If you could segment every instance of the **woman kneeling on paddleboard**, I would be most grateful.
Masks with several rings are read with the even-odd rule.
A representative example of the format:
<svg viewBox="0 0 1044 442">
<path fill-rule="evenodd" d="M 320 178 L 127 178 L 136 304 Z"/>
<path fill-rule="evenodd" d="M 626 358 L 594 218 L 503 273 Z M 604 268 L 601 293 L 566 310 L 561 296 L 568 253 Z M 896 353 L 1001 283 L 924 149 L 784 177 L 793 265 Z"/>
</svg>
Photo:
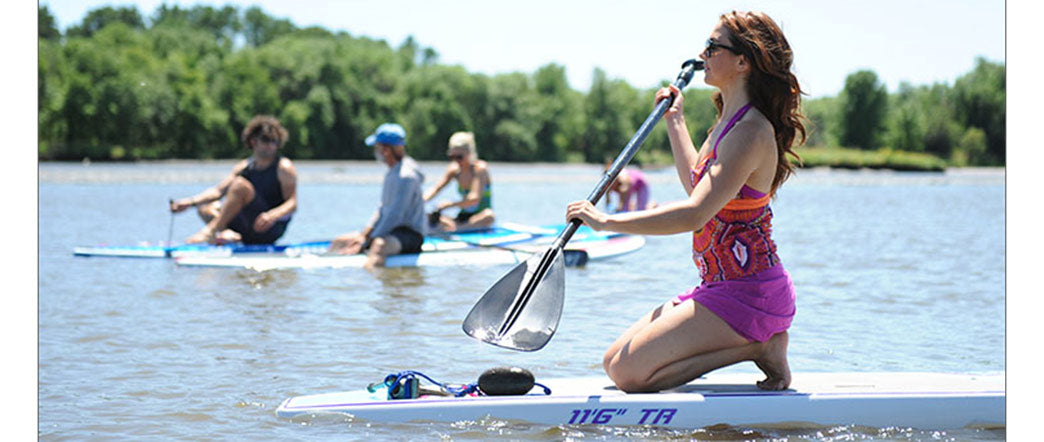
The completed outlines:
<svg viewBox="0 0 1044 442">
<path fill-rule="evenodd" d="M 795 310 L 793 285 L 776 252 L 776 247 L 770 235 L 772 213 L 767 203 L 793 169 L 788 157 L 799 131 L 804 142 L 806 132 L 799 109 L 801 89 L 791 69 L 793 54 L 780 28 L 763 12 L 733 12 L 722 15 L 700 56 L 704 61 L 704 82 L 719 89 L 714 98 L 719 117 L 700 149 L 696 148 L 686 128 L 681 91 L 672 85 L 658 90 L 655 101 L 675 97 L 664 117 L 677 170 L 688 198 L 649 210 L 607 215 L 585 200 L 569 204 L 566 220 L 578 218 L 595 229 L 637 234 L 673 234 L 692 231 L 693 258 L 704 282 L 652 311 L 624 332 L 607 350 L 603 363 L 607 373 L 620 389 L 630 392 L 657 391 L 682 385 L 708 372 L 743 361 L 752 360 L 768 377 L 757 385 L 764 390 L 788 389 L 791 377 L 786 355 L 789 329 Z"/>
</svg>

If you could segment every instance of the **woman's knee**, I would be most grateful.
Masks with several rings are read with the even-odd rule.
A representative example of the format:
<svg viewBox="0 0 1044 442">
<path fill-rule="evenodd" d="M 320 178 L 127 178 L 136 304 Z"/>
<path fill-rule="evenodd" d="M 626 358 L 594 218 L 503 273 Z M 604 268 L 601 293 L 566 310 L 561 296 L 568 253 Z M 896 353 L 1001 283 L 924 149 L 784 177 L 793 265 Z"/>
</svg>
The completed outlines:
<svg viewBox="0 0 1044 442">
<path fill-rule="evenodd" d="M 632 364 L 630 358 L 623 357 L 619 352 L 610 352 L 606 353 L 603 359 L 603 368 L 608 376 L 620 390 L 627 392 L 639 392 L 652 391 L 650 382 L 652 374 L 648 372 L 647 364 Z"/>
<path fill-rule="evenodd" d="M 656 390 L 652 387 L 649 376 L 640 373 L 624 369 L 618 366 L 611 366 L 607 367 L 607 374 L 619 390 L 629 393 L 648 392 Z"/>
</svg>

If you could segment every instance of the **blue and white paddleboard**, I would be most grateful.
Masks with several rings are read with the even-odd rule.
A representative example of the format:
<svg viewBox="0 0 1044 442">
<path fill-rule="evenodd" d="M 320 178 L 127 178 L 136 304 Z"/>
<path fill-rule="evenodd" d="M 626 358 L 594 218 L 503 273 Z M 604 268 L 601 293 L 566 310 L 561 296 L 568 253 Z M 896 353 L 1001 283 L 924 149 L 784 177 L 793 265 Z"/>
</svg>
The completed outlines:
<svg viewBox="0 0 1044 442">
<path fill-rule="evenodd" d="M 389 400 L 364 390 L 292 397 L 284 401 L 275 412 L 280 417 L 300 420 L 327 413 L 342 413 L 365 422 L 459 422 L 493 418 L 547 425 L 599 425 L 616 426 L 645 425 L 695 429 L 720 424 L 743 425 L 809 423 L 820 425 L 861 425 L 877 427 L 909 427 L 925 429 L 956 429 L 968 426 L 1005 426 L 1005 382 L 1003 373 L 985 374 L 893 373 L 794 373 L 791 389 L 778 392 L 761 391 L 754 385 L 760 376 L 749 374 L 711 374 L 680 387 L 657 393 L 629 394 L 617 390 L 606 376 L 539 381 L 553 391 L 550 396 L 535 388 L 528 395 L 461 397 L 423 396 L 416 399 Z"/>
<path fill-rule="evenodd" d="M 294 254 L 321 253 L 329 249 L 330 241 L 314 241 L 279 245 L 246 245 L 237 243 L 225 245 L 197 244 L 177 244 L 167 245 L 155 243 L 143 242 L 136 245 L 111 245 L 83 246 L 75 247 L 73 251 L 74 256 L 91 257 L 162 258 L 170 258 L 193 255 L 204 256 L 230 256 L 234 254 Z"/>
<path fill-rule="evenodd" d="M 237 243 L 225 245 L 195 244 L 161 244 L 144 242 L 136 245 L 104 245 L 75 247 L 73 252 L 74 256 L 93 257 L 174 258 L 186 256 L 210 256 L 259 255 L 263 254 L 293 256 L 324 253 L 329 249 L 330 241 L 325 240 L 279 245 L 246 245 Z M 514 224 L 525 230 L 516 230 L 505 227 L 496 227 L 447 235 L 426 237 L 422 247 L 424 251 L 436 251 L 465 249 L 475 244 L 486 245 L 507 244 L 529 240 L 538 235 L 539 227 Z"/>
<path fill-rule="evenodd" d="M 385 267 L 481 266 L 515 264 L 525 261 L 534 253 L 543 252 L 549 245 L 520 242 L 511 244 L 482 247 L 471 245 L 460 249 L 390 256 L 386 261 Z M 303 254 L 295 256 L 270 254 L 266 255 L 194 256 L 184 256 L 177 258 L 176 263 L 181 266 L 243 268 L 259 271 L 278 269 L 346 268 L 363 266 L 367 258 L 363 254 L 350 255 Z M 574 240 L 567 244 L 566 250 L 586 252 L 587 262 L 608 259 L 638 250 L 645 245 L 645 237 L 633 235 L 619 235 L 607 237 L 591 235 L 581 240 Z"/>
</svg>

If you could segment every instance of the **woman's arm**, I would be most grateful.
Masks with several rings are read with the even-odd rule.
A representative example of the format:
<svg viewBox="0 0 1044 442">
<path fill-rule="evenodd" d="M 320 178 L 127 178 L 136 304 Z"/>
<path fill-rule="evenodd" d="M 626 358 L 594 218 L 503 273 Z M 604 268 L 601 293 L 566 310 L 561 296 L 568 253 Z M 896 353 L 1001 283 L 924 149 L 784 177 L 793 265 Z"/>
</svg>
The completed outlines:
<svg viewBox="0 0 1044 442">
<path fill-rule="evenodd" d="M 423 198 L 426 203 L 437 195 L 453 178 L 456 174 L 457 167 L 455 163 L 448 166 L 445 173 L 437 184 L 430 188 L 424 193 Z"/>
<path fill-rule="evenodd" d="M 717 161 L 711 165 L 707 175 L 699 181 L 687 199 L 666 204 L 650 210 L 607 215 L 597 210 L 585 200 L 572 203 L 567 211 L 567 219 L 578 218 L 596 230 L 606 230 L 636 234 L 672 234 L 699 230 L 732 199 L 737 195 L 742 187 L 757 169 L 775 163 L 775 144 L 770 125 L 767 131 L 756 123 L 741 122 L 735 126 L 730 134 L 721 144 Z"/>
<path fill-rule="evenodd" d="M 697 162 L 699 155 L 686 126 L 683 112 L 684 96 L 676 86 L 670 85 L 659 90 L 656 94 L 656 102 L 674 95 L 674 101 L 665 113 L 664 119 L 678 175 L 687 195 L 691 194 L 693 190 L 690 180 L 691 169 Z"/>
</svg>

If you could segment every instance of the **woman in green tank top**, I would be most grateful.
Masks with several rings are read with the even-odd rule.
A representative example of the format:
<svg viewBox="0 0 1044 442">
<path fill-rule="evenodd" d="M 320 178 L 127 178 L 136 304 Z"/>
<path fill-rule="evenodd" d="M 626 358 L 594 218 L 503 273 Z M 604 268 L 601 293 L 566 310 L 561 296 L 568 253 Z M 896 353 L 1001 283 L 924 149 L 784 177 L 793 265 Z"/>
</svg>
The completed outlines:
<svg viewBox="0 0 1044 442">
<path fill-rule="evenodd" d="M 453 231 L 489 227 L 495 220 L 491 204 L 491 179 L 487 162 L 478 159 L 475 143 L 474 134 L 470 132 L 457 132 L 451 136 L 448 144 L 447 155 L 451 161 L 439 182 L 423 194 L 425 202 L 431 200 L 453 180 L 457 180 L 457 189 L 462 199 L 456 202 L 441 201 L 430 219 L 430 228 L 442 231 Z M 441 211 L 458 206 L 459 211 L 456 217 L 444 216 Z"/>
</svg>

